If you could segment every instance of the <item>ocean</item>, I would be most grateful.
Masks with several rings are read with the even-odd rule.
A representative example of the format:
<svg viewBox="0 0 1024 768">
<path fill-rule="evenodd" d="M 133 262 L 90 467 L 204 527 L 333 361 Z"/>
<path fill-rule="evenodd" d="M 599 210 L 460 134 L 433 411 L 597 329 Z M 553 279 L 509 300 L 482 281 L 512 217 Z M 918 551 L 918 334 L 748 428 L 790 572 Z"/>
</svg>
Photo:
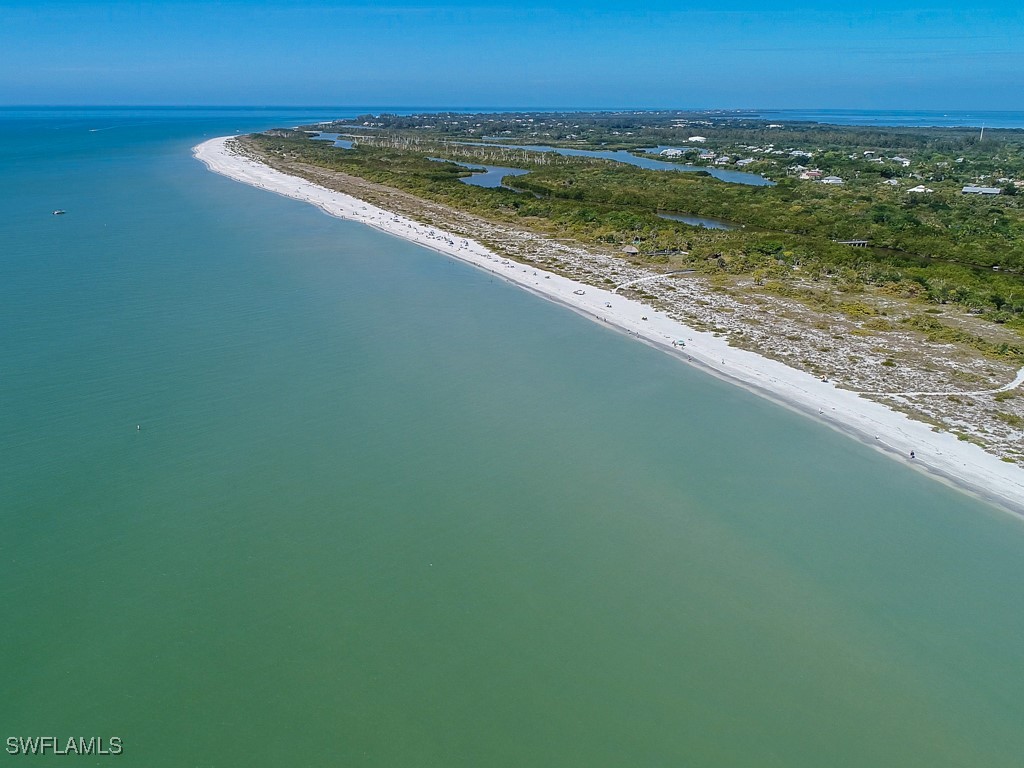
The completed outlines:
<svg viewBox="0 0 1024 768">
<path fill-rule="evenodd" d="M 857 109 L 784 109 L 780 110 L 754 110 L 753 114 L 762 119 L 821 123 L 839 125 L 891 126 L 898 127 L 959 127 L 1024 129 L 1024 112 L 1001 110 L 886 110 Z"/>
<path fill-rule="evenodd" d="M 8 752 L 33 737 L 121 739 L 123 766 L 786 766 L 1018 766 L 1024 753 L 1024 526 L 1021 521 L 809 420 L 447 257 L 208 172 L 189 152 L 203 138 L 339 116 L 346 110 L 0 109 L 0 584 L 5 619 L 0 625 L 0 735 Z"/>
</svg>

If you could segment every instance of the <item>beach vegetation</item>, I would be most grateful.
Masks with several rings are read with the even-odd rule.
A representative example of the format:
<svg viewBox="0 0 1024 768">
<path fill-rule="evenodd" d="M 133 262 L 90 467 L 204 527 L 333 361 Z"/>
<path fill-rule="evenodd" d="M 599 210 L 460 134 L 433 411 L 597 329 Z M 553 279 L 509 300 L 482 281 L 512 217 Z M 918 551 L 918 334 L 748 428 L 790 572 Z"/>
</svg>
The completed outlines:
<svg viewBox="0 0 1024 768">
<path fill-rule="evenodd" d="M 1024 418 L 1016 414 L 1002 411 L 998 411 L 993 414 L 996 418 L 1014 428 L 1024 428 Z"/>
<path fill-rule="evenodd" d="M 450 138 L 482 138 L 458 133 L 467 121 L 434 116 L 433 122 L 387 116 L 366 122 L 379 129 L 347 151 L 293 132 L 252 137 L 261 153 L 359 176 L 493 221 L 513 223 L 546 235 L 616 249 L 632 245 L 638 253 L 619 255 L 632 263 L 664 269 L 691 269 L 704 277 L 747 278 L 760 290 L 797 299 L 818 310 L 873 321 L 878 311 L 869 301 L 837 299 L 837 294 L 855 298 L 868 290 L 926 305 L 908 326 L 935 340 L 975 344 L 953 328 L 924 322 L 944 305 L 953 305 L 1018 333 L 1024 332 L 1024 196 L 1012 194 L 985 196 L 961 194 L 961 182 L 985 172 L 1024 175 L 1024 131 L 992 131 L 992 144 L 978 145 L 974 133 L 953 129 L 897 129 L 793 126 L 789 131 L 767 130 L 746 119 L 716 126 L 715 142 L 754 141 L 769 137 L 776 147 L 813 141 L 814 165 L 828 172 L 848 175 L 846 185 L 816 184 L 783 172 L 772 187 L 726 183 L 706 175 L 657 171 L 590 157 L 572 157 L 502 146 L 473 147 L 451 143 Z M 650 145 L 651 134 L 636 129 L 629 140 L 622 138 L 621 123 L 635 124 L 639 117 L 575 117 L 579 131 L 566 131 L 591 146 L 638 148 Z M 463 183 L 468 170 L 457 162 L 521 168 L 529 173 L 504 178 L 505 187 L 486 188 Z M 660 211 L 676 211 L 742 225 L 733 230 L 707 229 L 660 217 Z M 506 134 L 519 141 L 528 138 L 512 126 L 538 126 L 508 114 L 496 122 L 476 118 L 490 136 Z M 909 172 L 922 174 L 919 164 L 928 164 L 929 194 L 908 194 L 904 188 L 884 184 L 882 179 L 904 179 Z M 1020 344 L 995 345 L 985 353 L 1008 358 L 1020 355 Z M 873 156 L 912 158 L 911 171 L 901 163 L 865 161 L 867 151 Z M 868 241 L 869 247 L 851 247 L 842 240 Z M 417 125 L 415 137 L 403 134 L 408 123 Z M 771 163 L 790 162 L 771 154 Z M 614 145 L 607 136 L 621 134 Z"/>
</svg>

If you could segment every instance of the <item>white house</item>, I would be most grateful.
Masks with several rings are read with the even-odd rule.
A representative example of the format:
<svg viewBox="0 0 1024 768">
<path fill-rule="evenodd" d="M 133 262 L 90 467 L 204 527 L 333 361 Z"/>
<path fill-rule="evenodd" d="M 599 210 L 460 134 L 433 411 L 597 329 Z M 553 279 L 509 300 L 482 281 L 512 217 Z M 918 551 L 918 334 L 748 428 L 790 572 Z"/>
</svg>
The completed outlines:
<svg viewBox="0 0 1024 768">
<path fill-rule="evenodd" d="M 890 158 L 892 161 L 900 164 L 904 167 L 909 167 L 911 163 L 910 159 L 900 156 L 895 156 Z"/>
<path fill-rule="evenodd" d="M 840 185 L 844 184 L 844 180 L 839 177 L 835 176 L 828 176 L 820 180 L 822 184 L 836 185 Z"/>
<path fill-rule="evenodd" d="M 692 136 L 688 138 L 688 141 L 693 142 L 702 143 L 707 141 L 706 137 L 700 136 Z"/>
<path fill-rule="evenodd" d="M 962 194 L 996 195 L 1001 194 L 1001 189 L 994 187 L 985 187 L 969 185 L 963 187 Z"/>
<path fill-rule="evenodd" d="M 890 186 L 899 186 L 900 182 L 898 179 L 888 179 L 883 182 L 883 183 Z"/>
<path fill-rule="evenodd" d="M 918 186 L 911 188 L 906 191 L 909 193 L 933 193 L 935 190 L 928 188 L 923 185 L 918 185 Z"/>
</svg>

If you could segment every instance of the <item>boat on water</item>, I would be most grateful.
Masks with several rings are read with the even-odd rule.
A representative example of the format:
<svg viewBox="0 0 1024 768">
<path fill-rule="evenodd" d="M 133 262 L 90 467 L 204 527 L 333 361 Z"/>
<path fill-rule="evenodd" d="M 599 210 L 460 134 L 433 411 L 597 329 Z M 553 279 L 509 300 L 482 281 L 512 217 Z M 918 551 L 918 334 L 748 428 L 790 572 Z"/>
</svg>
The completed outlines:
<svg viewBox="0 0 1024 768">
<path fill-rule="evenodd" d="M 53 215 L 63 215 L 67 212 L 66 211 L 61 209 L 57 209 L 52 212 Z"/>
</svg>

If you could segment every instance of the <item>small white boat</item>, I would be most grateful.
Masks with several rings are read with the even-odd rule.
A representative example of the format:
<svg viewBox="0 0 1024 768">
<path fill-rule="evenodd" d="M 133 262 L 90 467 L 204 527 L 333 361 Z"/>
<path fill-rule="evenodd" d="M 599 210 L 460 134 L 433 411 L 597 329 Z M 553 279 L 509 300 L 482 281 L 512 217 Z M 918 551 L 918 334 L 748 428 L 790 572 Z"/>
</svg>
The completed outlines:
<svg viewBox="0 0 1024 768">
<path fill-rule="evenodd" d="M 573 293 L 577 295 L 585 295 L 585 291 L 580 289 L 578 289 L 573 292 Z"/>
<path fill-rule="evenodd" d="M 57 209 L 52 212 L 53 215 L 62 215 L 66 213 L 66 211 L 61 209 Z"/>
</svg>

